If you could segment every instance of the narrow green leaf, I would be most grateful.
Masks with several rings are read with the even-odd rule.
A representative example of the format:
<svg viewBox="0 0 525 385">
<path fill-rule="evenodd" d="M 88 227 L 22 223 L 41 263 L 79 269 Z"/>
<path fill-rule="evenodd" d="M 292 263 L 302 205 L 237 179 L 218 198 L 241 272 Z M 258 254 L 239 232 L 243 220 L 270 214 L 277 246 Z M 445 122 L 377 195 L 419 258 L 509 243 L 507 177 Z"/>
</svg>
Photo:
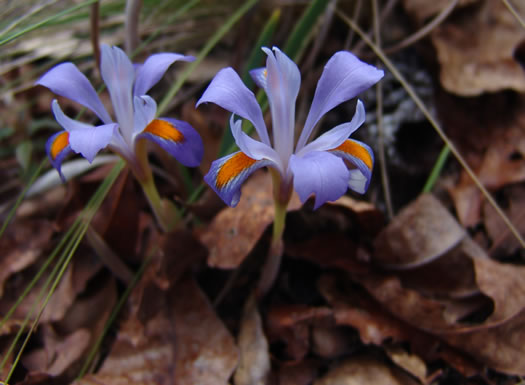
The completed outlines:
<svg viewBox="0 0 525 385">
<path fill-rule="evenodd" d="M 197 56 L 195 61 L 189 64 L 186 69 L 177 80 L 177 81 L 167 93 L 158 106 L 157 112 L 159 115 L 165 112 L 170 102 L 171 101 L 193 71 L 202 61 L 208 54 L 211 50 L 224 36 L 243 15 L 256 4 L 258 0 L 247 0 L 222 26 L 206 43 Z"/>
</svg>

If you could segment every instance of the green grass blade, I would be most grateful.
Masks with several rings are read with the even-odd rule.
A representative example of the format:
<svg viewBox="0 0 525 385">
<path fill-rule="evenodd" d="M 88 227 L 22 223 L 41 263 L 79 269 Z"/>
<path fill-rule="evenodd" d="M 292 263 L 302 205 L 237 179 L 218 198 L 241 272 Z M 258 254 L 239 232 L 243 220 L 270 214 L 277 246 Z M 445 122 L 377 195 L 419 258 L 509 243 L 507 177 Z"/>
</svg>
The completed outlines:
<svg viewBox="0 0 525 385">
<path fill-rule="evenodd" d="M 298 55 L 300 55 L 308 43 L 310 39 L 307 38 L 315 26 L 319 17 L 321 16 L 328 5 L 329 1 L 325 0 L 313 0 L 310 4 L 301 17 L 295 26 L 283 50 L 287 55 L 295 61 L 297 61 Z"/>
<path fill-rule="evenodd" d="M 89 0 L 75 6 L 69 8 L 45 19 L 41 21 L 27 27 L 4 38 L 0 37 L 0 46 L 1 46 L 27 33 L 37 29 L 61 18 L 82 8 L 90 5 L 96 2 L 98 0 Z"/>
<path fill-rule="evenodd" d="M 42 161 L 38 167 L 31 176 L 27 184 L 24 188 L 20 193 L 16 200 L 14 205 L 11 209 L 9 213 L 4 221 L 0 230 L 0 239 L 5 231 L 8 225 L 14 216 L 19 206 L 22 202 L 27 192 L 38 176 L 41 172 L 43 168 L 47 161 L 47 158 Z"/>
<path fill-rule="evenodd" d="M 443 168 L 450 154 L 450 148 L 446 144 L 442 149 L 437 159 L 427 180 L 423 188 L 422 192 L 425 193 L 430 192 L 433 188 L 442 171 Z"/>
<path fill-rule="evenodd" d="M 158 105 L 157 114 L 159 115 L 165 112 L 170 102 L 171 101 L 193 71 L 202 61 L 208 54 L 211 50 L 224 36 L 243 15 L 256 4 L 258 0 L 247 0 L 230 18 L 226 20 L 219 30 L 208 40 L 197 56 L 195 61 L 189 64 L 186 69 L 177 80 L 176 82 Z"/>
</svg>

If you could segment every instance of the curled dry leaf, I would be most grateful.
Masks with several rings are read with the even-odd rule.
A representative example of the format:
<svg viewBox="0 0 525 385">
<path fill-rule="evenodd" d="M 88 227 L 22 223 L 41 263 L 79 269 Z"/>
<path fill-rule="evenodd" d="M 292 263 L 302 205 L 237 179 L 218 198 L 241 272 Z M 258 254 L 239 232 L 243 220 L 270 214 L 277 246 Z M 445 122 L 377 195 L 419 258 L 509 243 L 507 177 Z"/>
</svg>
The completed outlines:
<svg viewBox="0 0 525 385">
<path fill-rule="evenodd" d="M 452 249 L 459 244 L 466 234 L 464 230 L 442 204 L 430 194 L 423 194 L 400 212 L 384 230 L 378 235 L 374 242 L 375 251 L 373 258 L 374 262 L 386 267 L 398 269 L 408 269 L 426 264 L 438 258 Z"/>
<path fill-rule="evenodd" d="M 238 337 L 238 344 L 240 352 L 240 358 L 239 365 L 234 375 L 234 381 L 236 385 L 265 385 L 271 368 L 268 342 L 264 333 L 261 317 L 258 311 L 256 298 L 253 293 L 248 299 L 245 304 Z"/>
<path fill-rule="evenodd" d="M 213 267 L 228 269 L 237 268 L 254 247 L 264 232 L 268 225 L 272 223 L 274 215 L 274 204 L 272 192 L 272 181 L 269 173 L 262 171 L 257 173 L 244 184 L 242 192 L 242 197 L 238 205 L 234 208 L 228 207 L 220 212 L 204 232 L 200 235 L 200 239 L 209 249 L 208 264 Z M 288 206 L 288 210 L 293 210 L 299 208 L 301 204 L 295 192 Z"/>
<path fill-rule="evenodd" d="M 498 0 L 489 0 L 481 2 L 480 6 L 453 19 L 444 22 L 433 31 L 431 35 L 432 42 L 436 48 L 439 62 L 441 66 L 440 80 L 443 86 L 447 91 L 464 96 L 471 96 L 478 95 L 484 92 L 493 92 L 510 89 L 520 92 L 525 92 L 525 73 L 513 55 L 514 51 L 525 38 L 525 30 L 508 10 L 503 2 Z M 525 15 L 525 3 L 518 1 L 513 3 L 519 14 Z"/>
</svg>

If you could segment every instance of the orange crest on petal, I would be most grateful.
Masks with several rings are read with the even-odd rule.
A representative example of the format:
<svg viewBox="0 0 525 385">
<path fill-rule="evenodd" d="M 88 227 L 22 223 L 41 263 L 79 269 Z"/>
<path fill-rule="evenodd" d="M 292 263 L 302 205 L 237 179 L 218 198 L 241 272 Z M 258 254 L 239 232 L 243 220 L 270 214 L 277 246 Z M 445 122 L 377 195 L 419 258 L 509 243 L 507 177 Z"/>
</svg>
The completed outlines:
<svg viewBox="0 0 525 385">
<path fill-rule="evenodd" d="M 216 183 L 217 188 L 221 189 L 233 179 L 239 175 L 242 171 L 252 166 L 257 161 L 240 152 L 239 152 L 226 161 L 222 166 L 217 174 Z"/>
<path fill-rule="evenodd" d="M 55 160 L 56 158 L 60 153 L 62 151 L 69 145 L 69 134 L 68 132 L 64 132 L 58 135 L 57 135 L 51 146 L 50 150 L 50 154 L 52 159 Z"/>
<path fill-rule="evenodd" d="M 175 142 L 182 142 L 184 139 L 184 135 L 172 124 L 164 120 L 155 119 L 145 128 L 144 133 L 150 133 L 158 137 Z"/>
<path fill-rule="evenodd" d="M 347 140 L 341 144 L 341 145 L 331 151 L 341 151 L 362 160 L 369 169 L 373 169 L 373 160 L 370 154 L 366 148 L 355 142 L 351 140 Z"/>
</svg>

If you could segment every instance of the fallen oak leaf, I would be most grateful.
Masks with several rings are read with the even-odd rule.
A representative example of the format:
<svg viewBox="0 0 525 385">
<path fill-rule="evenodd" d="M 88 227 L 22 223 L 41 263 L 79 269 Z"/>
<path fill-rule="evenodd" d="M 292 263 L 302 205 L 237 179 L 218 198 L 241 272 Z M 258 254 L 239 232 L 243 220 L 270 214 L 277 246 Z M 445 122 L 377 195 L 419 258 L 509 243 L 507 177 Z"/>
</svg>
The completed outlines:
<svg viewBox="0 0 525 385">
<path fill-rule="evenodd" d="M 230 207 L 223 209 L 200 235 L 200 241 L 209 248 L 208 266 L 217 268 L 230 269 L 238 267 L 254 247 L 263 234 L 268 225 L 272 223 L 274 216 L 274 202 L 272 190 L 272 182 L 269 173 L 262 171 L 253 175 L 243 186 L 243 196 L 236 208 Z M 287 211 L 298 209 L 301 205 L 298 196 L 294 193 L 288 206 Z"/>
</svg>

